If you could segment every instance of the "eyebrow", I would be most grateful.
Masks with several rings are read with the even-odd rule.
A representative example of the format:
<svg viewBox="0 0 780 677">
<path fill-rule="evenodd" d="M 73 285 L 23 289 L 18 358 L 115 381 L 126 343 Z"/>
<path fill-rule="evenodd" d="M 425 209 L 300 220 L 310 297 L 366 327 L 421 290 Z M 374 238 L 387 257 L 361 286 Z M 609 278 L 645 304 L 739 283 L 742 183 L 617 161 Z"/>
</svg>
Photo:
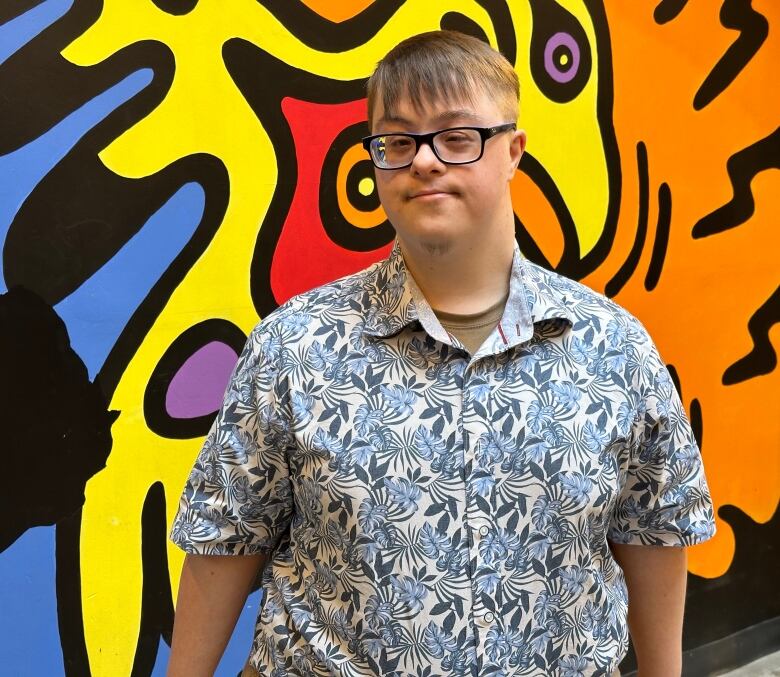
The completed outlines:
<svg viewBox="0 0 780 677">
<path fill-rule="evenodd" d="M 472 122 L 483 122 L 482 118 L 472 111 L 465 109 L 456 109 L 446 111 L 432 118 L 434 123 L 447 123 L 459 119 L 465 119 Z M 391 113 L 387 113 L 377 121 L 377 125 L 384 124 L 396 124 L 408 127 L 412 127 L 413 123 L 402 116 Z"/>
</svg>

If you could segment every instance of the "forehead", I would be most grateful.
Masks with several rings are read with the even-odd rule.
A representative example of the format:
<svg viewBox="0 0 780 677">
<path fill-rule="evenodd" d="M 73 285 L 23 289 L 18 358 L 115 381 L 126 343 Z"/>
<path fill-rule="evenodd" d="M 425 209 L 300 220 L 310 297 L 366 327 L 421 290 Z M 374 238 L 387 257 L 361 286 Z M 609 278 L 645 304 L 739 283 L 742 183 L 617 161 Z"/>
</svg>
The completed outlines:
<svg viewBox="0 0 780 677">
<path fill-rule="evenodd" d="M 475 91 L 468 97 L 425 97 L 416 102 L 407 94 L 401 95 L 391 107 L 385 108 L 381 95 L 377 100 L 374 112 L 372 128 L 402 127 L 404 128 L 438 126 L 446 126 L 451 123 L 458 123 L 479 125 L 493 124 L 499 121 L 499 105 L 482 91 Z"/>
</svg>

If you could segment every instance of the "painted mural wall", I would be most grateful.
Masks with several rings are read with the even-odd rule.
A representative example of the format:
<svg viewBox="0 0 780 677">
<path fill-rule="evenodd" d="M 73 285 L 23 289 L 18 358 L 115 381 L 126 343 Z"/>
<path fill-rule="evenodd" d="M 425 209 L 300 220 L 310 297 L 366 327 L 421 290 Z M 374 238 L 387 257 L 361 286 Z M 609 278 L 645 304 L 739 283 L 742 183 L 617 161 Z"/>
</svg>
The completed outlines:
<svg viewBox="0 0 780 677">
<path fill-rule="evenodd" d="M 480 36 L 501 50 L 515 66 L 522 85 L 521 124 L 529 133 L 528 149 L 512 186 L 518 240 L 525 256 L 604 292 L 642 319 L 668 362 L 700 442 L 718 517 L 716 538 L 691 550 L 686 649 L 693 649 L 780 615 L 778 520 L 780 466 L 778 217 L 780 205 L 780 4 L 774 0 L 446 0 L 4 0 L 0 5 L 0 414 L 5 497 L 0 537 L 0 673 L 18 675 L 163 675 L 183 554 L 165 539 L 179 493 L 220 401 L 236 357 L 254 323 L 292 295 L 366 266 L 388 253 L 393 234 L 377 199 L 370 162 L 358 142 L 367 132 L 363 85 L 377 60 L 395 43 L 414 33 L 445 26 Z M 257 599 L 251 599 L 218 673 L 234 676 L 246 658 Z"/>
</svg>

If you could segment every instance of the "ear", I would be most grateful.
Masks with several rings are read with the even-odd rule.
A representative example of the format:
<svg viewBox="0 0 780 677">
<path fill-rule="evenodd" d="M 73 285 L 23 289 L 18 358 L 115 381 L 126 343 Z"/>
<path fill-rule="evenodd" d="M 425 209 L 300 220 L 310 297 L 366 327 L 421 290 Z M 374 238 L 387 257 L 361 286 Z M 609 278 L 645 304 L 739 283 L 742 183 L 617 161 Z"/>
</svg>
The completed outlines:
<svg viewBox="0 0 780 677">
<path fill-rule="evenodd" d="M 519 129 L 512 134 L 509 147 L 510 155 L 510 181 L 513 176 L 519 164 L 521 158 L 526 146 L 527 136 L 525 130 Z"/>
</svg>

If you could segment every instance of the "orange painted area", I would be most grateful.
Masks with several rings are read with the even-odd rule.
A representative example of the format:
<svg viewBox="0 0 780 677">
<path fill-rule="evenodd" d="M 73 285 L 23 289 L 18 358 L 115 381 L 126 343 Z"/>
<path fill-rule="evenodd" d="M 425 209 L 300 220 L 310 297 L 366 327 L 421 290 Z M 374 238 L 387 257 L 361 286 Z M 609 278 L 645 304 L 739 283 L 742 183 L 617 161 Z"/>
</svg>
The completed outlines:
<svg viewBox="0 0 780 677">
<path fill-rule="evenodd" d="M 340 0 L 336 3 L 331 0 L 302 0 L 303 3 L 311 9 L 330 21 L 338 23 L 351 18 L 359 14 L 374 2 L 374 0 Z"/>
<path fill-rule="evenodd" d="M 689 3 L 675 20 L 660 26 L 652 18 L 654 4 L 613 2 L 606 3 L 612 45 L 614 76 L 614 123 L 620 150 L 623 179 L 623 200 L 615 242 L 606 261 L 584 282 L 601 290 L 623 263 L 635 239 L 638 203 L 636 145 L 640 140 L 647 145 L 650 187 L 649 232 L 637 270 L 615 300 L 636 314 L 648 328 L 663 356 L 679 372 L 686 409 L 695 397 L 701 405 L 703 422 L 702 454 L 716 509 L 725 504 L 736 505 L 758 523 L 768 521 L 776 509 L 780 498 L 780 372 L 776 367 L 771 373 L 728 386 L 721 384 L 724 370 L 751 351 L 753 343 L 746 324 L 777 287 L 780 238 L 776 226 L 780 188 L 780 170 L 766 170 L 757 175 L 751 185 L 755 201 L 755 214 L 739 226 L 695 241 L 691 233 L 696 222 L 732 199 L 733 190 L 725 167 L 730 156 L 768 136 L 777 128 L 780 90 L 773 85 L 780 56 L 780 5 L 772 0 L 753 2 L 754 9 L 765 15 L 771 28 L 766 42 L 738 76 L 716 99 L 699 111 L 693 110 L 693 97 L 706 76 L 739 34 L 720 25 L 715 3 Z M 691 549 L 689 564 L 691 572 L 707 577 L 721 576 L 733 559 L 735 540 L 729 525 L 718 519 L 718 533 L 713 540 Z M 647 292 L 644 282 L 652 251 L 658 208 L 658 186 L 668 182 L 673 199 L 669 247 L 657 288 Z M 776 325 L 769 334 L 775 353 L 780 349 L 780 331 Z"/>
<path fill-rule="evenodd" d="M 557 216 L 549 202 L 535 182 L 530 179 L 526 173 L 518 171 L 510 184 L 510 189 L 514 211 L 549 263 L 554 267 L 558 264 L 563 254 L 564 246 L 564 237 Z"/>
</svg>

